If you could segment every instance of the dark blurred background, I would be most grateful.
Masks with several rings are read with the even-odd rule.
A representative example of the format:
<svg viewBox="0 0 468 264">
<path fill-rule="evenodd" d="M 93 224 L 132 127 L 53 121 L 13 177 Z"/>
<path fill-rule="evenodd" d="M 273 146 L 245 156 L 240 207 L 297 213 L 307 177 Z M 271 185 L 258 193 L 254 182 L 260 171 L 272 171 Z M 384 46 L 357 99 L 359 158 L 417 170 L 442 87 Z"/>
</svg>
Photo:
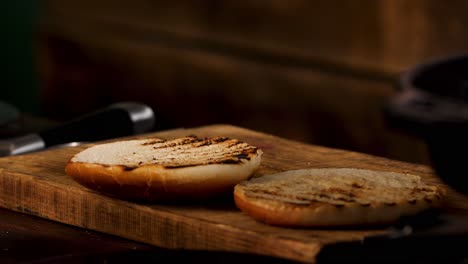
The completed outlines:
<svg viewBox="0 0 468 264">
<path fill-rule="evenodd" d="M 2 2 L 2 77 L 0 99 L 17 107 L 21 113 L 55 122 L 62 122 L 117 101 L 140 101 L 151 105 L 160 118 L 160 129 L 206 125 L 216 123 L 228 123 L 314 144 L 351 150 L 417 163 L 428 163 L 426 146 L 419 140 L 389 129 L 383 119 L 381 109 L 387 98 L 396 92 L 395 81 L 402 71 L 426 59 L 462 52 L 468 50 L 468 2 L 460 0 L 447 1 L 431 0 L 325 0 L 321 1 L 293 0 L 248 1 L 216 0 L 155 1 L 149 0 L 115 1 L 105 0 L 97 1 L 21 0 Z"/>
</svg>

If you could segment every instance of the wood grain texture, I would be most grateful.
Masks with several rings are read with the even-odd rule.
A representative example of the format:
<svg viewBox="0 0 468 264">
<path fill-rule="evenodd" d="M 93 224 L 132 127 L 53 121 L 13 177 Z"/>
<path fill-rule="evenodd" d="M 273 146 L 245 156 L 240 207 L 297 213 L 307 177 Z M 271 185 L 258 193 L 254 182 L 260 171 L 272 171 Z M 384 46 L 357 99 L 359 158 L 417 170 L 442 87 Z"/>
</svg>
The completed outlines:
<svg viewBox="0 0 468 264">
<path fill-rule="evenodd" d="M 296 0 L 285 2 L 280 0 L 270 1 L 242 1 L 228 0 L 218 1 L 208 0 L 165 2 L 144 0 L 130 1 L 119 1 L 118 6 L 112 1 L 70 1 L 44 0 L 45 20 L 66 32 L 85 21 L 97 27 L 105 25 L 121 29 L 127 29 L 148 38 L 157 37 L 169 41 L 175 39 L 179 44 L 186 45 L 206 43 L 228 47 L 228 50 L 241 50 L 253 53 L 262 53 L 324 63 L 359 71 L 366 71 L 384 75 L 397 73 L 408 66 L 430 57 L 447 55 L 447 53 L 466 52 L 468 40 L 467 35 L 466 1 L 456 0 L 445 3 L 436 0 L 394 1 L 386 0 L 338 1 L 314 1 Z"/>
<path fill-rule="evenodd" d="M 428 156 L 425 144 L 421 140 L 390 130 L 382 115 L 383 104 L 396 90 L 390 82 L 355 77 L 319 69 L 268 64 L 239 57 L 233 57 L 201 50 L 185 49 L 163 45 L 157 42 L 137 41 L 128 36 L 109 33 L 96 33 L 89 37 L 92 31 L 77 30 L 70 33 L 81 51 L 69 50 L 66 57 L 72 61 L 67 65 L 59 62 L 63 57 L 56 59 L 55 76 L 50 78 L 50 86 L 45 85 L 44 100 L 45 109 L 54 115 L 78 116 L 77 109 L 92 111 L 89 103 L 130 100 L 142 101 L 153 107 L 157 114 L 176 126 L 190 127 L 224 122 L 256 130 L 267 131 L 283 137 L 310 143 L 353 150 L 421 164 L 428 164 Z M 109 63 L 104 65 L 91 62 L 84 65 L 72 59 L 76 56 Z M 77 72 L 84 76 L 85 80 L 76 80 Z M 89 73 L 90 69 L 101 68 L 95 72 Z M 93 108 L 104 107 L 96 104 Z"/>
<path fill-rule="evenodd" d="M 93 231 L 57 223 L 29 215 L 23 214 L 0 208 L 0 263 L 99 263 L 104 263 L 106 258 L 115 257 L 131 256 L 134 252 L 136 256 L 140 253 L 154 251 L 155 253 L 159 250 L 153 246 L 123 239 Z M 127 263 L 132 258 L 126 258 L 126 262 L 124 261 L 116 263 Z M 134 258 L 136 262 L 140 259 Z"/>
<path fill-rule="evenodd" d="M 133 263 L 145 264 L 154 263 L 167 263 L 171 262 L 180 263 L 203 263 L 210 264 L 227 263 L 238 264 L 246 261 L 261 264 L 284 264 L 297 262 L 262 255 L 221 251 L 172 249 L 157 247 L 90 230 L 72 226 L 9 210 L 0 208 L 0 263 L 17 264 L 31 263 L 54 264 L 70 263 L 77 264 L 104 263 L 122 264 Z"/>
<path fill-rule="evenodd" d="M 52 119 L 60 116 L 65 120 L 113 101 L 132 99 L 149 103 L 176 126 L 193 126 L 224 122 L 254 129 L 263 129 L 282 136 L 311 143 L 353 150 L 421 164 L 428 164 L 429 160 L 425 144 L 418 139 L 388 131 L 380 114 L 382 105 L 394 92 L 394 83 L 400 72 L 426 59 L 466 51 L 468 21 L 463 13 L 467 6 L 465 1 L 456 0 L 445 4 L 435 0 L 395 1 L 384 0 L 346 1 L 293 1 L 243 2 L 229 0 L 217 1 L 205 0 L 169 2 L 157 2 L 145 0 L 119 1 L 118 6 L 111 1 L 68 1 L 47 0 L 43 2 L 43 35 L 59 37 L 76 45 L 77 50 L 54 46 L 48 48 L 64 56 L 49 58 L 56 74 L 44 82 L 44 107 Z"/>
<path fill-rule="evenodd" d="M 468 6 L 466 1 L 456 0 L 447 3 L 435 0 L 406 0 L 318 1 L 261 1 L 205 0 L 168 2 L 144 0 L 126 1 L 67 1 L 47 0 L 42 2 L 42 29 L 48 34 L 66 39 L 80 47 L 80 52 L 74 55 L 72 50 L 60 50 L 72 58 L 64 63 L 62 58 L 53 58 L 51 64 L 55 64 L 55 75 L 41 86 L 51 91 L 45 92 L 43 106 L 52 118 L 78 115 L 77 110 L 89 111 L 113 100 L 132 99 L 149 101 L 167 119 L 179 126 L 189 126 L 225 122 L 255 129 L 263 128 L 282 136 L 318 144 L 349 149 L 406 161 L 429 164 L 426 148 L 419 140 L 387 132 L 379 115 L 383 101 L 392 95 L 394 80 L 400 72 L 429 58 L 468 51 L 468 20 L 464 13 Z M 188 108 L 175 108 L 181 98 L 189 98 L 182 103 Z M 242 117 L 254 111 L 255 117 L 248 119 Z M 276 122 L 283 122 L 285 126 L 277 126 Z"/>
<path fill-rule="evenodd" d="M 262 254 L 297 261 L 313 263 L 320 250 L 324 245 L 341 241 L 362 240 L 365 236 L 385 233 L 385 229 L 357 230 L 346 230 L 292 229 L 269 226 L 255 221 L 237 210 L 231 197 L 224 197 L 210 202 L 179 205 L 157 204 L 140 204 L 123 201 L 104 196 L 81 186 L 75 182 L 64 173 L 64 166 L 70 157 L 87 146 L 59 149 L 19 156 L 0 158 L 0 206 L 9 209 L 76 226 L 98 231 L 157 246 L 174 249 L 192 249 Z M 262 148 L 264 152 L 264 159 L 256 176 L 292 169 L 312 167 L 351 167 L 413 173 L 421 176 L 425 181 L 436 184 L 440 184 L 430 168 L 420 165 L 409 164 L 359 153 L 310 145 L 280 138 L 275 136 L 238 127 L 222 124 L 195 128 L 164 131 L 138 137 L 155 136 L 169 139 L 193 134 L 199 136 L 215 136 L 219 135 L 237 138 Z M 463 197 L 450 191 L 449 207 L 454 208 L 468 209 L 468 201 Z"/>
</svg>

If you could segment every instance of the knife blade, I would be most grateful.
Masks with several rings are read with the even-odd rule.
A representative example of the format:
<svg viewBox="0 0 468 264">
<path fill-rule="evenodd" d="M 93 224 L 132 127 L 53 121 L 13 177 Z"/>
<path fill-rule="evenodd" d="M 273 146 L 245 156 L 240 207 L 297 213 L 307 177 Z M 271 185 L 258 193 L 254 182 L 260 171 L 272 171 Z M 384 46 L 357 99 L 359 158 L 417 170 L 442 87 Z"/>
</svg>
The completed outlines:
<svg viewBox="0 0 468 264">
<path fill-rule="evenodd" d="M 0 157 L 23 154 L 43 150 L 52 147 L 73 142 L 91 142 L 138 134 L 148 132 L 155 128 L 156 119 L 152 108 L 144 104 L 137 102 L 120 102 L 112 104 L 107 107 L 95 111 L 74 119 L 70 121 L 47 130 L 6 139 L 0 140 Z"/>
<path fill-rule="evenodd" d="M 439 212 L 430 210 L 414 217 L 403 218 L 400 222 L 388 228 L 385 234 L 366 237 L 359 241 L 348 241 L 325 245 L 317 257 L 317 263 L 352 263 L 356 262 L 363 263 L 462 263 L 463 260 L 468 260 L 468 252 L 465 247 L 468 243 L 468 215 L 455 212 Z"/>
</svg>

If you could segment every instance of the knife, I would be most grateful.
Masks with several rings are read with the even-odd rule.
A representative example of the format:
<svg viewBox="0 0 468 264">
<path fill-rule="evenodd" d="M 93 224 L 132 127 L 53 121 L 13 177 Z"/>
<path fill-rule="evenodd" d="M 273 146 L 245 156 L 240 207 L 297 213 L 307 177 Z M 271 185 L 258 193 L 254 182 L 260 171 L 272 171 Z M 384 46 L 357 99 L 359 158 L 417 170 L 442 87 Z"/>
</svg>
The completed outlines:
<svg viewBox="0 0 468 264">
<path fill-rule="evenodd" d="M 58 126 L 35 133 L 28 134 L 16 137 L 0 140 L 0 157 L 5 156 L 17 155 L 41 150 L 66 144 L 71 144 L 79 142 L 90 142 L 109 139 L 143 133 L 151 131 L 155 126 L 155 116 L 153 110 L 148 106 L 144 104 L 136 102 L 119 102 L 79 117 Z"/>
<path fill-rule="evenodd" d="M 468 243 L 468 215 L 452 212 L 441 212 L 430 210 L 414 217 L 403 218 L 400 222 L 388 228 L 386 234 L 369 236 L 359 241 L 348 241 L 325 245 L 317 257 L 317 263 L 375 263 L 464 263 L 463 260 L 468 260 L 468 252 L 466 246 Z"/>
</svg>

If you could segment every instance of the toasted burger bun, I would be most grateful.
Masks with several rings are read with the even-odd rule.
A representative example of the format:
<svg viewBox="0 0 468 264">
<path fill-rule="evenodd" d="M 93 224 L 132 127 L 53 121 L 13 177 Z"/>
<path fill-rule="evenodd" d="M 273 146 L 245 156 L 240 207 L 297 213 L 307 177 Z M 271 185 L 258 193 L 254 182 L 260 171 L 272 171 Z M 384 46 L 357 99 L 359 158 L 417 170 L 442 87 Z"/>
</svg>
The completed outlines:
<svg viewBox="0 0 468 264">
<path fill-rule="evenodd" d="M 422 183 L 419 176 L 389 172 L 347 168 L 323 168 L 321 169 L 307 169 L 288 171 L 272 175 L 264 176 L 243 182 L 235 186 L 234 197 L 237 207 L 248 215 L 259 221 L 272 225 L 306 227 L 347 226 L 387 224 L 396 221 L 402 216 L 416 214 L 428 208 L 441 206 L 444 194 L 440 188 Z"/>
<path fill-rule="evenodd" d="M 230 139 L 225 137 L 201 138 L 192 136 L 172 140 L 150 139 L 120 141 L 93 146 L 75 155 L 67 164 L 65 170 L 72 178 L 83 185 L 95 190 L 125 199 L 132 199 L 153 201 L 158 200 L 172 200 L 205 198 L 232 191 L 235 184 L 248 179 L 259 166 L 261 159 L 262 151 L 255 147 L 235 139 Z"/>
</svg>

